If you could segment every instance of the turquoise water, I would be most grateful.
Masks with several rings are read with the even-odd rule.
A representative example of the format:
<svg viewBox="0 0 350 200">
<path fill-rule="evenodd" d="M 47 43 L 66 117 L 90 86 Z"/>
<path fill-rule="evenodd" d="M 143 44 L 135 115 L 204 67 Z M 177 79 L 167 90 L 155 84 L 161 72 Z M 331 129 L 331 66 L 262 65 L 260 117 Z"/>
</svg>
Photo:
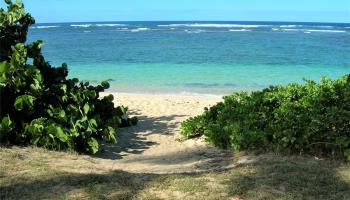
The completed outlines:
<svg viewBox="0 0 350 200">
<path fill-rule="evenodd" d="M 54 65 L 60 65 L 63 61 L 69 64 L 70 76 L 95 83 L 105 80 L 109 80 L 111 84 L 111 91 L 166 94 L 228 94 L 233 91 L 244 90 L 255 90 L 277 84 L 286 84 L 290 82 L 302 82 L 303 78 L 319 80 L 323 75 L 333 78 L 350 73 L 350 24 L 289 23 L 276 22 L 114 22 L 110 23 L 76 23 L 54 24 L 39 24 L 31 28 L 29 40 L 43 39 L 46 43 L 43 49 L 46 59 Z"/>
</svg>

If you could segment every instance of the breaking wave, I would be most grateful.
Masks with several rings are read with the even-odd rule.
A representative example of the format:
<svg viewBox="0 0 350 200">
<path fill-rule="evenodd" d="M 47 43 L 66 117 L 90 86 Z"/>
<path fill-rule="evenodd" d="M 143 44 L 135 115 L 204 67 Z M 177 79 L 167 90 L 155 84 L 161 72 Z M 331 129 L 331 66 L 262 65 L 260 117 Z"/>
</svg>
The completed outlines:
<svg viewBox="0 0 350 200">
<path fill-rule="evenodd" d="M 36 26 L 32 28 L 42 29 L 53 28 L 57 28 L 61 26 L 57 26 L 51 25 L 53 26 Z"/>
<path fill-rule="evenodd" d="M 299 32 L 310 33 L 314 32 L 331 33 L 344 33 L 348 32 L 344 30 L 340 30 L 326 29 L 286 29 L 272 28 L 273 31 L 277 31 L 292 32 Z"/>
<path fill-rule="evenodd" d="M 229 29 L 230 32 L 249 32 L 252 30 L 246 29 Z"/>
<path fill-rule="evenodd" d="M 278 27 L 282 28 L 289 28 L 302 27 L 302 25 L 282 25 Z"/>
<path fill-rule="evenodd" d="M 78 27 L 87 28 L 92 26 L 92 24 L 73 24 L 69 26 L 74 27 Z"/>
<path fill-rule="evenodd" d="M 147 28 L 137 28 L 135 29 L 131 29 L 130 32 L 134 32 L 147 31 L 151 29 Z"/>
<path fill-rule="evenodd" d="M 128 26 L 125 24 L 96 24 L 97 27 L 117 27 L 120 26 L 118 27 L 123 26 Z"/>
<path fill-rule="evenodd" d="M 336 33 L 346 33 L 346 31 L 342 30 L 321 30 L 315 29 L 313 30 L 306 30 L 309 32 L 321 32 Z"/>
<path fill-rule="evenodd" d="M 158 27 L 183 27 L 200 28 L 251 28 L 268 27 L 272 25 L 255 25 L 237 24 L 208 24 L 194 23 L 192 24 L 174 24 L 162 25 L 158 25 Z"/>
</svg>

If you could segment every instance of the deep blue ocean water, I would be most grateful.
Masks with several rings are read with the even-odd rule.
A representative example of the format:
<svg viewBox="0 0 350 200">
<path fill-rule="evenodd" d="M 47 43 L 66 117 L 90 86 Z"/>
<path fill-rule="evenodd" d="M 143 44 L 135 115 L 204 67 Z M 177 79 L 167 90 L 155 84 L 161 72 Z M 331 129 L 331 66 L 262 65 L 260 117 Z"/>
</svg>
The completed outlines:
<svg viewBox="0 0 350 200">
<path fill-rule="evenodd" d="M 74 23 L 36 24 L 30 28 L 28 42 L 40 39 L 44 40 L 43 52 L 47 60 L 53 65 L 57 66 L 64 62 L 68 64 L 70 72 L 70 76 L 94 83 L 109 79 L 111 85 L 110 91 L 167 94 L 228 94 L 234 91 L 243 90 L 256 90 L 276 84 L 286 84 L 290 82 L 302 82 L 304 78 L 318 80 L 323 76 L 334 78 L 350 73 L 350 24 L 322 23 L 251 22 L 102 22 L 98 23 Z"/>
</svg>

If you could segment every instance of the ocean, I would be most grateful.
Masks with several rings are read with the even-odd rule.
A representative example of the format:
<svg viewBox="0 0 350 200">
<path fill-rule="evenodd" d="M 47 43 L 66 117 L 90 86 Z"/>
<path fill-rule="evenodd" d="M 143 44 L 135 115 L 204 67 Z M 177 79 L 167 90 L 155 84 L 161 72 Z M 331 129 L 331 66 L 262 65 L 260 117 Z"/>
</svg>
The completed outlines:
<svg viewBox="0 0 350 200">
<path fill-rule="evenodd" d="M 346 74 L 350 73 L 350 24 L 328 23 L 254 22 L 161 22 L 106 22 L 74 23 L 34 24 L 29 31 L 28 43 L 39 39 L 44 40 L 43 53 L 47 60 L 55 67 L 67 62 L 69 69 L 69 76 L 95 84 L 107 79 L 111 85 L 110 92 L 118 92 L 143 93 L 177 95 L 225 95 L 242 90 L 250 91 L 262 89 L 271 85 L 279 84 L 283 85 L 293 82 L 302 83 L 304 79 L 320 80 L 321 77 L 326 76 L 333 79 Z"/>
</svg>

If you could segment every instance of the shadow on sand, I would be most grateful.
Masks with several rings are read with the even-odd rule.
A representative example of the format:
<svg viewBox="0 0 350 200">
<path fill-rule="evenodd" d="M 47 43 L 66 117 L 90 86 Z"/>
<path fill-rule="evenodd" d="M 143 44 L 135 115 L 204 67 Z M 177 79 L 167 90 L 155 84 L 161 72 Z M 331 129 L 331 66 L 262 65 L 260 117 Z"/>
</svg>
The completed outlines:
<svg viewBox="0 0 350 200">
<path fill-rule="evenodd" d="M 132 115 L 137 116 L 139 120 L 138 125 L 119 129 L 117 135 L 118 133 L 117 143 L 113 144 L 103 143 L 101 146 L 101 151 L 94 156 L 101 158 L 114 160 L 123 158 L 124 154 L 140 154 L 147 149 L 154 145 L 157 145 L 158 143 L 146 140 L 146 136 L 155 134 L 164 135 L 174 135 L 180 122 L 168 123 L 175 120 L 173 119 L 177 118 L 186 116 L 182 115 L 173 115 L 157 117 L 153 117 L 143 116 L 138 113 L 134 111 Z"/>
</svg>

